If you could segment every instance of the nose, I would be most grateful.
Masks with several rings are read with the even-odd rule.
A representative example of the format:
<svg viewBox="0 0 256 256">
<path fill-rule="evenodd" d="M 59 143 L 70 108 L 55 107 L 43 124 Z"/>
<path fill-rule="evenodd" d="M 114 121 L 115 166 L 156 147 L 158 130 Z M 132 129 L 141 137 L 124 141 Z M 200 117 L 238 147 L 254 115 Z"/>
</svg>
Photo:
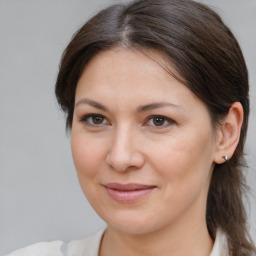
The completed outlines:
<svg viewBox="0 0 256 256">
<path fill-rule="evenodd" d="M 111 147 L 107 155 L 107 164 L 111 166 L 114 170 L 119 171 L 123 171 L 134 170 L 138 169 L 142 167 L 144 163 L 144 158 L 143 154 L 139 149 L 139 143 L 138 136 L 130 129 L 125 127 L 121 127 L 112 135 L 112 142 Z"/>
</svg>

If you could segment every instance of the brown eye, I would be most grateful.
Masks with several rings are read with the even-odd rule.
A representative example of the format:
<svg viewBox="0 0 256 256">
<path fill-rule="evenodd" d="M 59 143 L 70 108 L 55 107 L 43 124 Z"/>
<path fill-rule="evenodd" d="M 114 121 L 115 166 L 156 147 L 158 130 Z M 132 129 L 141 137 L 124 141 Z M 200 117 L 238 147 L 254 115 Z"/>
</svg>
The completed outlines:
<svg viewBox="0 0 256 256">
<path fill-rule="evenodd" d="M 163 126 L 165 123 L 165 118 L 161 117 L 154 117 L 152 120 L 154 125 L 157 126 Z"/>
<path fill-rule="evenodd" d="M 105 117 L 99 114 L 89 114 L 85 116 L 80 119 L 80 121 L 87 125 L 92 126 L 96 126 L 94 127 L 102 126 L 110 124 L 109 123 Z"/>
<path fill-rule="evenodd" d="M 159 115 L 153 115 L 155 116 L 151 116 L 146 120 L 148 121 L 144 124 L 147 126 L 151 126 L 149 127 L 163 129 L 175 124 L 177 123 L 173 120 L 167 117 Z"/>
<path fill-rule="evenodd" d="M 104 119 L 102 116 L 92 116 L 92 121 L 93 123 L 98 125 L 103 123 Z"/>
</svg>

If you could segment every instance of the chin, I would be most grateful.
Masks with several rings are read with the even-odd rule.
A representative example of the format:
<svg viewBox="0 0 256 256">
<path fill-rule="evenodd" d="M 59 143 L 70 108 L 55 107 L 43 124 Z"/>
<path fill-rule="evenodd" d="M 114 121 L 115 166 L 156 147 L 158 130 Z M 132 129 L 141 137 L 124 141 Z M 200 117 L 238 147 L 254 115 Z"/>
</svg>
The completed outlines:
<svg viewBox="0 0 256 256">
<path fill-rule="evenodd" d="M 122 233 L 132 235 L 144 235 L 155 231 L 154 229 L 144 225 L 140 225 L 132 223 L 133 224 L 115 223 L 111 223 L 107 225 L 109 228 L 117 230 Z"/>
<path fill-rule="evenodd" d="M 154 232 L 156 228 L 156 225 L 154 225 L 154 221 L 153 216 L 143 216 L 138 213 L 119 213 L 117 214 L 111 214 L 111 216 L 102 216 L 100 215 L 105 221 L 107 223 L 108 227 L 119 231 L 120 232 L 132 235 L 140 235 L 148 233 Z"/>
</svg>

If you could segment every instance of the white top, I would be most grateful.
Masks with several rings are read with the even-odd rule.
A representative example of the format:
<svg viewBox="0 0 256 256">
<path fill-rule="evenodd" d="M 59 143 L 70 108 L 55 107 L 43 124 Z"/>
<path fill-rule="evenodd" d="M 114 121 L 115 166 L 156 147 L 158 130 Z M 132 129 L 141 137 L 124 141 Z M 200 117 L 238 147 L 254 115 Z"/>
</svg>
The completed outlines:
<svg viewBox="0 0 256 256">
<path fill-rule="evenodd" d="M 88 237 L 81 240 L 72 241 L 68 243 L 65 243 L 61 241 L 45 242 L 37 243 L 18 250 L 6 256 L 98 256 L 99 249 L 104 230 L 101 231 L 93 235 Z M 210 256 L 228 256 L 228 248 L 226 235 L 218 228 L 212 252 L 211 252 Z"/>
</svg>

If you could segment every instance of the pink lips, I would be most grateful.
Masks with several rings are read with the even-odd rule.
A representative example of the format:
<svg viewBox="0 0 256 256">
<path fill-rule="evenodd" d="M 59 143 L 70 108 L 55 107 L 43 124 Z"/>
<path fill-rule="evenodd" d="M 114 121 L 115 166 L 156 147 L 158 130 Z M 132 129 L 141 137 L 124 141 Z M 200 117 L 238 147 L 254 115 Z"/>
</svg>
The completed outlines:
<svg viewBox="0 0 256 256">
<path fill-rule="evenodd" d="M 132 183 L 126 184 L 113 183 L 109 183 L 104 186 L 106 189 L 110 197 L 111 197 L 116 201 L 124 203 L 132 202 L 138 200 L 142 198 L 151 192 L 156 188 L 156 186 L 139 184 Z"/>
</svg>

